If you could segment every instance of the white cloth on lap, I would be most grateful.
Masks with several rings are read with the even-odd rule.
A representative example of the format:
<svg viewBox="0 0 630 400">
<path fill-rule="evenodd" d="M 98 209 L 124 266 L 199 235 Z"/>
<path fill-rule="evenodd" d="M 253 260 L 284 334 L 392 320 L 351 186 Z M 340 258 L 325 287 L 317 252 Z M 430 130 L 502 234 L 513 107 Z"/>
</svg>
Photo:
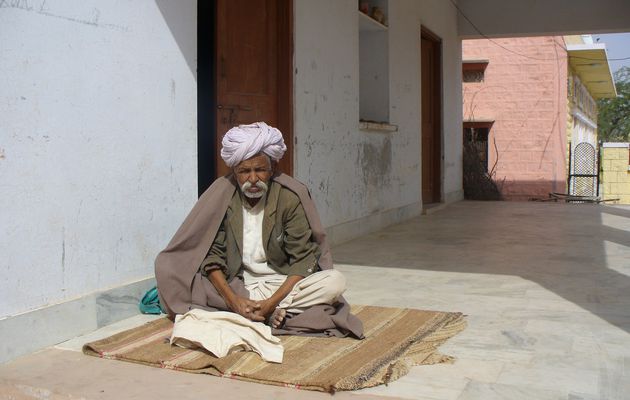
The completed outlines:
<svg viewBox="0 0 630 400">
<path fill-rule="evenodd" d="M 171 336 L 170 343 L 185 348 L 196 348 L 201 347 L 209 351 L 217 357 L 223 357 L 234 351 L 253 351 L 259 354 L 263 360 L 270 362 L 281 363 L 283 358 L 283 347 L 279 339 L 271 334 L 271 328 L 263 323 L 251 321 L 236 313 L 219 311 L 213 312 L 197 309 L 193 309 L 185 314 L 176 316 L 175 322 Z"/>
</svg>

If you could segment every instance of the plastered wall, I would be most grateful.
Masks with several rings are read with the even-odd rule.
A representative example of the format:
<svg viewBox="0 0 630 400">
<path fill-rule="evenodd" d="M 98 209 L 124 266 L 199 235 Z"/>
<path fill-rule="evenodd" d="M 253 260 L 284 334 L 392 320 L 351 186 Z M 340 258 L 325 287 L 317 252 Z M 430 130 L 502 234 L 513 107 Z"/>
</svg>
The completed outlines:
<svg viewBox="0 0 630 400">
<path fill-rule="evenodd" d="M 13 315 L 152 276 L 154 256 L 166 243 L 196 199 L 196 80 L 195 75 L 196 27 L 196 1 L 177 1 L 177 9 L 155 1 L 102 1 L 26 0 L 0 2 L 0 191 L 0 318 Z"/>
<path fill-rule="evenodd" d="M 153 276 L 153 257 L 163 248 L 196 200 L 196 2 L 192 0 L 173 2 L 163 0 L 135 2 L 121 1 L 16 0 L 0 2 L 0 87 L 0 191 L 0 227 L 0 319 Z M 393 133 L 359 131 L 359 55 L 357 2 L 353 0 L 295 1 L 295 175 L 309 185 L 327 228 L 354 221 L 396 222 L 382 219 L 383 213 L 421 204 L 420 135 L 420 27 L 425 26 L 443 39 L 443 200 L 461 200 L 461 47 L 457 35 L 455 10 L 448 2 L 403 0 L 389 1 L 389 119 L 399 130 Z M 363 233 L 360 226 L 347 235 L 357 236 Z"/>
<path fill-rule="evenodd" d="M 295 175 L 309 186 L 322 216 L 324 225 L 329 227 L 421 202 L 420 137 L 420 29 L 423 24 L 443 39 L 443 87 L 444 129 L 443 198 L 448 201 L 461 199 L 461 46 L 457 37 L 456 12 L 448 2 L 436 1 L 389 0 L 389 113 L 390 123 L 399 126 L 396 133 L 359 131 L 359 42 L 357 1 L 351 0 L 326 0 L 322 1 L 296 0 L 295 5 L 295 170 Z"/>
</svg>

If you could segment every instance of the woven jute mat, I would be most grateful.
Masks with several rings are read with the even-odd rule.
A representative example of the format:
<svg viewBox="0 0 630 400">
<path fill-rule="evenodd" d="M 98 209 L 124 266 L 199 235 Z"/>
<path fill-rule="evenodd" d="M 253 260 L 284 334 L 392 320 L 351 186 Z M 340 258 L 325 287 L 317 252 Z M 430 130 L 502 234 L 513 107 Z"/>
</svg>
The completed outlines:
<svg viewBox="0 0 630 400">
<path fill-rule="evenodd" d="M 254 352 L 235 352 L 223 358 L 217 358 L 205 351 L 180 348 L 169 344 L 173 323 L 166 318 L 156 320 L 110 337 L 84 345 L 83 352 L 88 355 L 195 373 L 202 373 L 260 383 L 329 392 L 360 389 L 390 382 L 406 374 L 413 365 L 433 364 L 453 361 L 451 357 L 442 355 L 436 351 L 438 346 L 465 328 L 466 323 L 462 313 L 453 313 L 370 306 L 353 306 L 353 312 L 363 321 L 366 338 L 362 340 L 350 338 L 327 338 L 288 336 L 280 337 L 285 350 L 283 364 L 266 363 Z"/>
</svg>

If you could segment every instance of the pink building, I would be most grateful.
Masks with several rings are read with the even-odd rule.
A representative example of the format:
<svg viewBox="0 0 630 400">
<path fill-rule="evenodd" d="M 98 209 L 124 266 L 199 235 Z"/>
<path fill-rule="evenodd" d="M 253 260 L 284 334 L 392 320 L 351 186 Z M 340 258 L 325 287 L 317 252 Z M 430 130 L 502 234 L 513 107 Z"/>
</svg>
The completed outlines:
<svg viewBox="0 0 630 400">
<path fill-rule="evenodd" d="M 465 141 L 469 139 L 473 127 L 481 157 L 487 164 L 488 171 L 493 171 L 504 198 L 511 200 L 526 200 L 533 197 L 545 197 L 550 192 L 565 192 L 567 188 L 567 99 L 568 59 L 564 37 L 532 37 L 486 40 L 463 40 L 463 104 Z"/>
</svg>

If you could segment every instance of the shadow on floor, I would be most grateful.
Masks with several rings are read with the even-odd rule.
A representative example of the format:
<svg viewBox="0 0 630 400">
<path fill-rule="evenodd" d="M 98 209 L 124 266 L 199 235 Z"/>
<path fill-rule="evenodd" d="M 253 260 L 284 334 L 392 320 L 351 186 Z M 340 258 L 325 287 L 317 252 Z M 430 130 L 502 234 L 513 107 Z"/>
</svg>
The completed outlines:
<svg viewBox="0 0 630 400">
<path fill-rule="evenodd" d="M 630 333 L 630 208 L 603 205 L 518 202 L 476 202 L 464 201 L 450 206 L 444 210 L 431 215 L 419 217 L 335 247 L 333 255 L 336 263 L 436 271 L 515 275 L 534 282 L 585 310 Z"/>
</svg>

